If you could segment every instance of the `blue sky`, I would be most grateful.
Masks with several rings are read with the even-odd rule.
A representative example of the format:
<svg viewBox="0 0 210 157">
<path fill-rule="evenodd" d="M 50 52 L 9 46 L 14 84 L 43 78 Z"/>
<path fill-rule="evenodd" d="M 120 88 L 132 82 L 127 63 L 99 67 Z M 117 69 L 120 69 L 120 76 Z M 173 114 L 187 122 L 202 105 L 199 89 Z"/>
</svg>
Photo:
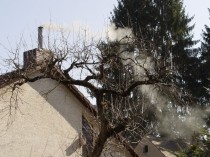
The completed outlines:
<svg viewBox="0 0 210 157">
<path fill-rule="evenodd" d="M 202 29 L 204 29 L 204 26 L 205 24 L 209 26 L 210 27 L 210 19 L 209 13 L 207 8 L 210 8 L 210 0 L 184 0 L 184 4 L 186 8 L 187 13 L 191 16 L 194 16 L 193 23 L 195 23 L 194 34 L 195 38 L 200 39 L 200 34 L 202 33 Z"/>
<path fill-rule="evenodd" d="M 54 23 L 62 25 L 70 25 L 73 23 L 78 23 L 83 25 L 87 25 L 94 31 L 101 31 L 108 22 L 108 18 L 115 5 L 117 4 L 117 0 L 1 0 L 0 11 L 0 17 L 1 21 L 0 30 L 0 44 L 8 48 L 14 48 L 22 36 L 25 39 L 31 48 L 37 47 L 35 41 L 37 37 L 37 27 L 44 24 Z M 194 32 L 197 39 L 200 38 L 201 31 L 204 27 L 204 24 L 210 24 L 207 8 L 210 7 L 210 0 L 185 0 L 184 3 L 187 13 L 191 16 L 195 15 L 194 21 L 193 21 L 196 25 Z M 0 45 L 0 57 L 7 58 L 7 52 Z"/>
<path fill-rule="evenodd" d="M 107 21 L 108 17 L 114 6 L 114 2 L 116 5 L 116 0 L 71 0 L 20 0 L 16 1 L 12 0 L 2 0 L 0 7 L 0 18 L 2 21 L 0 27 L 0 43 L 7 44 L 7 40 L 9 40 L 13 46 L 14 41 L 16 40 L 18 41 L 22 35 L 26 38 L 29 36 L 36 37 L 37 27 L 44 24 L 49 23 L 53 23 L 65 25 L 69 25 L 72 23 L 80 23 L 84 25 L 89 25 L 92 29 L 97 30 L 101 29 Z"/>
</svg>

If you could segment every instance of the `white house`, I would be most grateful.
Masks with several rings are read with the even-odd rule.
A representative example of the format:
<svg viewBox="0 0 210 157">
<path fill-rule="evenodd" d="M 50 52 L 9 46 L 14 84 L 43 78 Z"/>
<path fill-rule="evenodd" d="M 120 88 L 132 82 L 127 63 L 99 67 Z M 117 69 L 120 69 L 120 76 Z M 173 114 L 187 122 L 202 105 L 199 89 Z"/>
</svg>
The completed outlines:
<svg viewBox="0 0 210 157">
<path fill-rule="evenodd" d="M 39 157 L 43 156 L 48 157 L 53 157 L 70 156 L 75 157 L 84 156 L 91 147 L 94 141 L 94 136 L 97 131 L 97 122 L 95 117 L 96 111 L 87 99 L 73 86 L 65 86 L 51 79 L 43 79 L 30 83 L 25 83 L 18 89 L 12 92 L 12 85 L 19 80 L 16 79 L 17 71 L 5 74 L 0 77 L 0 132 L 0 156 L 11 157 L 26 157 L 30 156 L 35 157 Z M 104 148 L 103 156 L 109 156 L 130 157 L 132 153 L 136 153 L 133 150 L 120 145 L 117 139 L 109 143 L 105 149 Z M 38 48 L 24 53 L 25 59 L 31 59 L 35 54 L 35 58 L 41 54 Z M 31 76 L 34 75 L 39 75 L 40 71 L 35 69 L 27 75 Z M 25 60 L 25 67 L 30 62 L 35 62 L 33 61 Z"/>
<path fill-rule="evenodd" d="M 0 76 L 0 153 L 0 157 L 64 157 L 68 156 L 75 157 L 86 156 L 90 150 L 98 130 L 98 123 L 95 117 L 97 113 L 96 109 L 91 104 L 80 92 L 75 86 L 65 86 L 51 79 L 43 79 L 30 83 L 25 83 L 16 90 L 12 92 L 12 88 L 15 82 L 18 82 L 17 78 L 18 70 Z M 164 157 L 163 153 L 152 143 L 144 139 L 135 149 L 118 137 L 108 142 L 101 156 L 108 157 Z M 29 67 L 31 63 L 38 62 L 42 65 L 44 65 L 44 60 L 50 54 L 44 53 L 39 49 L 34 49 L 24 53 L 24 68 Z M 32 72 L 24 71 L 29 76 L 38 75 L 40 74 L 39 67 L 35 67 Z M 62 73 L 58 71 L 58 75 L 62 77 Z"/>
</svg>

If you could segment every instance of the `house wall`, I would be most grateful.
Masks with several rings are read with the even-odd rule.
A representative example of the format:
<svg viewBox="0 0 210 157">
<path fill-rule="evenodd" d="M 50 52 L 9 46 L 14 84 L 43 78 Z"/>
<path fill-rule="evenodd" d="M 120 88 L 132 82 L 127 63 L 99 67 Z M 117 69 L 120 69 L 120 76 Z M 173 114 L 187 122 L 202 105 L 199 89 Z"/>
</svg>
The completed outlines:
<svg viewBox="0 0 210 157">
<path fill-rule="evenodd" d="M 79 134 L 82 133 L 82 114 L 86 117 L 93 129 L 95 138 L 97 135 L 99 126 L 96 119 L 87 109 L 67 88 L 57 82 L 50 79 L 44 79 L 31 83 L 27 83 L 23 85 L 17 90 L 12 93 L 11 90 L 12 85 L 0 89 L 0 156 L 11 157 L 66 157 L 64 156 L 73 157 L 82 157 L 82 148 L 79 142 Z M 107 142 L 102 154 L 102 157 L 131 157 L 130 153 L 128 152 L 126 148 L 119 144 L 118 140 L 112 139 Z"/>
<path fill-rule="evenodd" d="M 55 157 L 70 156 L 72 157 L 81 156 L 81 149 L 79 145 L 78 134 L 82 132 L 82 127 L 81 123 L 82 119 L 82 105 L 65 87 L 50 79 L 44 79 L 31 83 L 24 84 L 19 90 L 14 92 L 12 97 L 11 88 L 6 87 L 1 89 L 0 90 L 0 156 L 11 157 L 42 157 L 40 156 Z"/>
<path fill-rule="evenodd" d="M 145 138 L 142 139 L 139 143 L 135 149 L 135 152 L 141 157 L 165 157 L 165 156 L 152 142 L 148 140 L 149 139 L 145 137 Z M 149 147 L 148 148 L 147 150 L 149 151 L 145 152 L 145 146 Z"/>
</svg>

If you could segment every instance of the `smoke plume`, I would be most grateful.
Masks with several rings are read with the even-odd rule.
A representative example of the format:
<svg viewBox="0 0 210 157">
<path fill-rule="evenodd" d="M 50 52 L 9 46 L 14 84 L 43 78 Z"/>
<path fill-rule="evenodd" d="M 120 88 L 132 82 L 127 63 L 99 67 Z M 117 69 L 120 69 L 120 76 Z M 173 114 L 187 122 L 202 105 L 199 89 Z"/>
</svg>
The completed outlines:
<svg viewBox="0 0 210 157">
<path fill-rule="evenodd" d="M 149 103 L 147 107 L 151 107 L 156 109 L 155 114 L 158 119 L 159 131 L 163 132 L 172 137 L 186 138 L 190 139 L 194 133 L 200 131 L 200 128 L 204 126 L 205 124 L 204 118 L 207 116 L 208 112 L 200 109 L 189 106 L 181 106 L 176 102 L 170 99 L 167 95 L 162 93 L 158 88 L 156 88 L 152 85 L 143 85 L 138 87 L 141 94 L 145 96 L 149 99 Z M 122 56 L 124 58 L 131 58 L 139 63 L 138 67 L 135 63 L 131 62 L 129 64 L 133 64 L 135 76 L 138 76 L 137 80 L 145 80 L 146 77 L 144 68 L 148 70 L 152 75 L 154 72 L 154 62 L 151 57 L 145 53 L 144 49 L 136 47 L 133 52 L 134 53 L 129 53 L 125 52 Z M 126 37 L 133 37 L 132 30 L 128 28 L 118 28 L 113 24 L 109 26 L 108 35 L 110 41 L 120 41 Z M 129 63 L 125 60 L 125 64 Z M 125 40 L 121 41 L 125 43 Z M 126 42 L 129 43 L 128 39 Z"/>
<path fill-rule="evenodd" d="M 105 33 L 109 40 L 112 41 L 119 41 L 123 42 L 123 39 L 127 37 L 126 42 L 128 42 L 129 37 L 130 39 L 133 38 L 133 34 L 131 29 L 127 28 L 118 28 L 114 25 L 116 24 L 110 24 L 112 25 L 108 26 L 107 32 Z"/>
</svg>

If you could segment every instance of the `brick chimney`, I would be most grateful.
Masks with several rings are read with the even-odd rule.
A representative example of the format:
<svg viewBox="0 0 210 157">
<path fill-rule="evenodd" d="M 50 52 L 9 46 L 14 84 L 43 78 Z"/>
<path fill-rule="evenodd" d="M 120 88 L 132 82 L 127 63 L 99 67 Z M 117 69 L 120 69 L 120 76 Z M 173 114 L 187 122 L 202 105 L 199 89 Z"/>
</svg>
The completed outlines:
<svg viewBox="0 0 210 157">
<path fill-rule="evenodd" d="M 25 69 L 34 68 L 42 65 L 46 65 L 46 64 L 52 57 L 52 53 L 50 51 L 43 48 L 43 27 L 41 26 L 39 27 L 38 28 L 38 48 L 33 49 L 28 51 L 25 51 L 23 55 L 23 59 L 24 63 L 23 68 Z"/>
</svg>

